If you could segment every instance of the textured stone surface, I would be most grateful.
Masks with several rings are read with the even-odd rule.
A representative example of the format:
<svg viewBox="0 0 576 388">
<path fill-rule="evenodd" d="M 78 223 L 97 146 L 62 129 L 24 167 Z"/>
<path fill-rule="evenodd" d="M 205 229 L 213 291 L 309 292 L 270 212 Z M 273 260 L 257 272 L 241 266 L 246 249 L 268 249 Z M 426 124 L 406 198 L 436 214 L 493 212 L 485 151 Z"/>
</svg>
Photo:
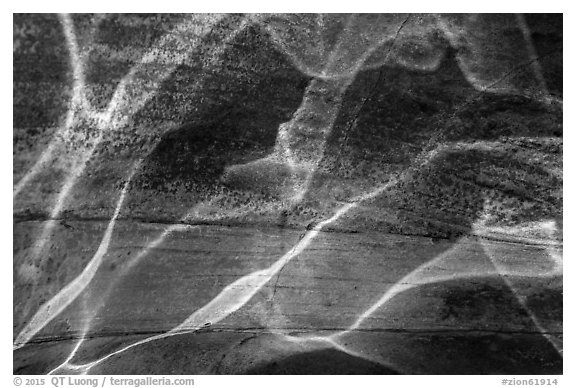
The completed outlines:
<svg viewBox="0 0 576 388">
<path fill-rule="evenodd" d="M 323 15 L 14 15 L 14 204 L 14 373 L 263 373 L 562 374 L 562 15 Z"/>
</svg>

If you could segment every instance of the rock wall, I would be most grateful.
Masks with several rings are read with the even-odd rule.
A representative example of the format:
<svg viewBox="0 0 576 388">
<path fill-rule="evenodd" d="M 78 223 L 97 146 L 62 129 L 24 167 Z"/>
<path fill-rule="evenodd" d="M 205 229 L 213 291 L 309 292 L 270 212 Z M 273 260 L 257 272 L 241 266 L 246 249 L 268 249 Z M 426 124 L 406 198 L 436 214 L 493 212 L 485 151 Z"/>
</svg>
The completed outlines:
<svg viewBox="0 0 576 388">
<path fill-rule="evenodd" d="M 14 373 L 291 373 L 561 374 L 562 364 L 562 15 L 307 15 L 14 15 L 13 63 L 14 259 Z"/>
</svg>

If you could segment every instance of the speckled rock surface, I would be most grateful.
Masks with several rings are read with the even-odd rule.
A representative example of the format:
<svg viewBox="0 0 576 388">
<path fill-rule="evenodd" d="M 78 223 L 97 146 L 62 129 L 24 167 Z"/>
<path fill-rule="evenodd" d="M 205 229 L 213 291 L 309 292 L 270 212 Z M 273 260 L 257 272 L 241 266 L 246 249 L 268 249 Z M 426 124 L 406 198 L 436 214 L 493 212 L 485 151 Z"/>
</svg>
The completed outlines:
<svg viewBox="0 0 576 388">
<path fill-rule="evenodd" d="M 562 131 L 562 15 L 18 15 L 14 17 L 13 157 L 14 165 L 14 373 L 201 374 L 390 374 L 562 374 Z"/>
</svg>

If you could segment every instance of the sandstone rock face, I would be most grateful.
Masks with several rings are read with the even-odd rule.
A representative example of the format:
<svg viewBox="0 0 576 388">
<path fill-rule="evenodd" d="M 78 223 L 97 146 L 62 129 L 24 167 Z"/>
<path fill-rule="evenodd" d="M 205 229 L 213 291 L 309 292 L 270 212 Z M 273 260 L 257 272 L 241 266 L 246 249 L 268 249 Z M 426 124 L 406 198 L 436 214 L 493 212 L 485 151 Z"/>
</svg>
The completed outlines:
<svg viewBox="0 0 576 388">
<path fill-rule="evenodd" d="M 400 374 L 562 374 L 562 131 L 562 15 L 375 15 L 14 15 L 14 153 L 14 311 L 14 373 L 199 374 Z"/>
</svg>

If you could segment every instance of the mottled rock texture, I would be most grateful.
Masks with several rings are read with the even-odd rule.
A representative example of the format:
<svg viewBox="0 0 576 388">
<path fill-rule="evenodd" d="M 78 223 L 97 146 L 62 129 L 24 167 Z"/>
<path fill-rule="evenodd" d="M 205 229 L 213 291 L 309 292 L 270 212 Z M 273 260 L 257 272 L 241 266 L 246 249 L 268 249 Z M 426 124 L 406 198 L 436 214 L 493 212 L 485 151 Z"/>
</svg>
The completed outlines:
<svg viewBox="0 0 576 388">
<path fill-rule="evenodd" d="M 15 14 L 14 19 L 13 83 L 14 241 L 14 373 L 251 374 L 387 374 L 391 373 L 464 374 L 562 374 L 562 48 L 562 15 L 49 15 Z"/>
</svg>

